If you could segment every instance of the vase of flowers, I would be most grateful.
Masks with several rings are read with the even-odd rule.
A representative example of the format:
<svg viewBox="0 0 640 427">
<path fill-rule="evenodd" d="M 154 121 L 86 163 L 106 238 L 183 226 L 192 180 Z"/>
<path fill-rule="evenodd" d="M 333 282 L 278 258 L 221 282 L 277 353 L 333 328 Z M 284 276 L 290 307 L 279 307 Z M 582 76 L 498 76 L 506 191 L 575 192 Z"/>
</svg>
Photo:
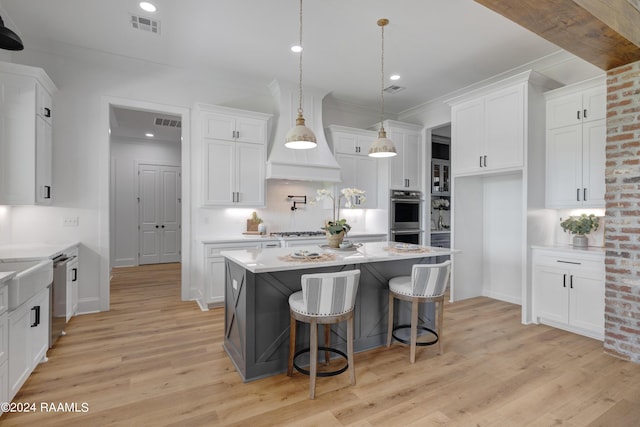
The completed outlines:
<svg viewBox="0 0 640 427">
<path fill-rule="evenodd" d="M 351 227 L 344 218 L 339 218 L 340 214 L 340 205 L 345 198 L 345 208 L 353 208 L 356 204 L 360 205 L 366 202 L 365 191 L 354 188 L 345 188 L 339 191 L 338 196 L 334 196 L 333 192 L 327 189 L 321 189 L 317 190 L 317 194 L 314 202 L 328 198 L 332 199 L 333 207 L 332 211 L 333 215 L 332 220 L 327 220 L 324 228 L 326 232 L 328 246 L 337 249 L 342 242 L 346 234 L 350 231 Z"/>
<path fill-rule="evenodd" d="M 582 214 L 580 217 L 572 216 L 563 221 L 560 217 L 562 230 L 574 235 L 572 244 L 574 248 L 584 248 L 588 247 L 588 238 L 586 235 L 593 231 L 597 230 L 599 226 L 599 218 L 592 214 L 590 215 Z"/>
</svg>

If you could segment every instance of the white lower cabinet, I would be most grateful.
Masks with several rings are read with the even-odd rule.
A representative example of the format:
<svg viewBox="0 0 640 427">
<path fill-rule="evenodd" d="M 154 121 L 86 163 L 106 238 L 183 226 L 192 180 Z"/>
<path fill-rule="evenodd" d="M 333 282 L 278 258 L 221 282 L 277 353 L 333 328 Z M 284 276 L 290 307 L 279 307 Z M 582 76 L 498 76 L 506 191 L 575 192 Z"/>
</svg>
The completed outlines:
<svg viewBox="0 0 640 427">
<path fill-rule="evenodd" d="M 204 259 L 205 283 L 204 296 L 206 304 L 222 305 L 224 302 L 225 276 L 225 258 L 219 253 L 226 250 L 238 250 L 256 248 L 261 248 L 261 242 L 239 243 L 217 243 L 205 244 L 205 261 Z"/>
<path fill-rule="evenodd" d="M 11 401 L 39 362 L 45 358 L 49 340 L 49 288 L 46 288 L 13 311 L 9 312 L 9 385 L 8 389 L 9 395 L 7 401 Z"/>
<path fill-rule="evenodd" d="M 601 340 L 604 340 L 605 271 L 603 253 L 582 252 L 577 250 L 569 252 L 540 249 L 533 249 L 533 299 L 534 321 L 563 329 Z"/>
<path fill-rule="evenodd" d="M 78 299 L 78 268 L 79 262 L 77 256 L 75 256 L 67 263 L 67 288 L 66 321 L 68 322 L 72 316 L 77 315 Z"/>
</svg>

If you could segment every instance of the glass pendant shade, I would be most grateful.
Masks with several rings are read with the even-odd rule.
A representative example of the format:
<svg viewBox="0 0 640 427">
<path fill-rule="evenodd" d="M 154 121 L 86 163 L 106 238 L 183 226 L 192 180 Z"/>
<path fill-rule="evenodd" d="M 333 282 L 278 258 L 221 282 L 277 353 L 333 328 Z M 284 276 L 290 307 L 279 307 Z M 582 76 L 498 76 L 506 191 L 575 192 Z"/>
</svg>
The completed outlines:
<svg viewBox="0 0 640 427">
<path fill-rule="evenodd" d="M 378 137 L 372 144 L 369 150 L 368 156 L 373 157 L 380 158 L 396 156 L 397 152 L 395 145 L 390 139 L 389 140 L 383 127 L 378 133 Z"/>
<path fill-rule="evenodd" d="M 291 129 L 287 134 L 285 140 L 285 147 L 292 149 L 308 149 L 316 147 L 317 143 L 315 133 L 305 125 L 305 120 L 300 111 L 296 120 L 296 126 Z"/>
</svg>

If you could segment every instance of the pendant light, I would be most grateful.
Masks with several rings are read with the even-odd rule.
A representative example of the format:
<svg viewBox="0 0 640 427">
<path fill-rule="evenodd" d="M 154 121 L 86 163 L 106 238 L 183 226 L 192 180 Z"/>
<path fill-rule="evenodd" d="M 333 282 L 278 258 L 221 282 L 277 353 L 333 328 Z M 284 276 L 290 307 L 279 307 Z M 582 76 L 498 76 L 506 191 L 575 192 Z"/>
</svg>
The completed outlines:
<svg viewBox="0 0 640 427">
<path fill-rule="evenodd" d="M 299 101 L 298 114 L 296 120 L 296 126 L 291 129 L 287 134 L 285 140 L 285 147 L 292 149 L 309 149 L 317 147 L 316 136 L 312 130 L 305 126 L 305 120 L 303 116 L 303 110 L 302 105 L 303 101 L 302 80 L 302 59 L 303 51 L 301 50 L 299 54 Z M 299 46 L 302 47 L 302 0 L 300 0 L 299 21 Z"/>
<path fill-rule="evenodd" d="M 381 106 L 380 129 L 378 133 L 378 138 L 374 141 L 369 150 L 368 156 L 373 157 L 391 157 L 397 155 L 395 144 L 391 140 L 387 138 L 386 132 L 383 126 L 384 114 L 384 27 L 389 23 L 389 19 L 382 18 L 377 21 L 377 25 L 381 27 L 381 41 L 382 39 L 381 48 Z"/>
<path fill-rule="evenodd" d="M 18 35 L 11 30 L 4 26 L 4 22 L 0 16 L 0 48 L 3 49 L 15 51 L 19 51 L 24 49 L 23 43 Z"/>
</svg>

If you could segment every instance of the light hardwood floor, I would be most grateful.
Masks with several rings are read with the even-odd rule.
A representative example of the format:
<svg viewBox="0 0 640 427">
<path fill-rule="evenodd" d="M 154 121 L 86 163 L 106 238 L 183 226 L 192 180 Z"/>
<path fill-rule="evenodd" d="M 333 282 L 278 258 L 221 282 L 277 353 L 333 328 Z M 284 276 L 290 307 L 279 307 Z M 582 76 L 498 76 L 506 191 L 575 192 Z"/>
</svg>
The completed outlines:
<svg viewBox="0 0 640 427">
<path fill-rule="evenodd" d="M 308 377 L 296 373 L 292 379 L 283 374 L 244 385 L 223 350 L 223 309 L 201 312 L 194 302 L 180 302 L 179 264 L 116 269 L 112 280 L 110 312 L 74 317 L 67 326 L 67 333 L 48 354 L 49 362 L 40 364 L 13 401 L 43 403 L 89 403 L 87 413 L 8 413 L 0 417 L 0 426 L 165 426 L 210 426 L 214 425 L 263 426 L 283 425 L 294 426 L 393 426 L 640 426 L 640 366 L 604 354 L 601 342 L 544 326 L 520 325 L 520 307 L 487 298 L 477 298 L 445 305 L 444 354 L 438 357 L 435 348 L 419 348 L 415 365 L 410 365 L 408 349 L 400 344 L 355 355 L 357 385 L 349 386 L 349 375 L 318 379 L 316 401 L 308 400 Z"/>
</svg>

